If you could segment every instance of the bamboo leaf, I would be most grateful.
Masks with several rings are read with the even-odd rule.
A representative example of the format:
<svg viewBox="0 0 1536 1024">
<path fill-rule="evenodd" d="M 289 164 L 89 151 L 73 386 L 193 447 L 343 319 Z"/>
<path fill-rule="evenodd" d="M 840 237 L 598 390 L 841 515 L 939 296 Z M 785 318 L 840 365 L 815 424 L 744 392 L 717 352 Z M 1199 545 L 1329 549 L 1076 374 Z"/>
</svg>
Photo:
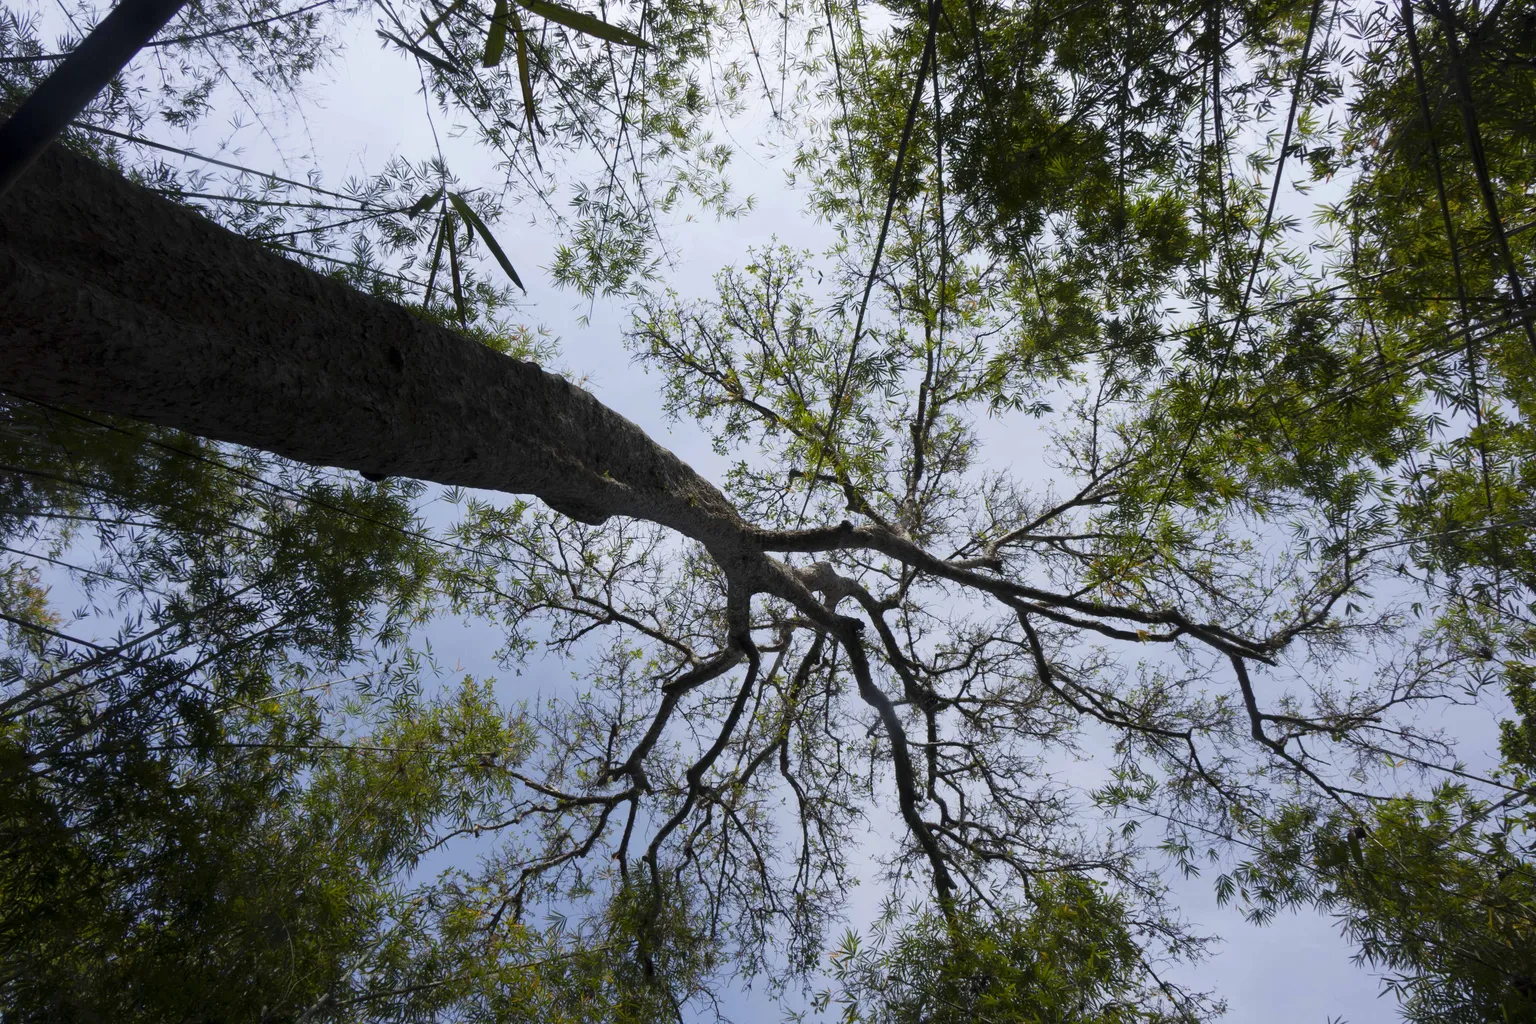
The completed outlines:
<svg viewBox="0 0 1536 1024">
<path fill-rule="evenodd" d="M 425 212 L 442 197 L 444 189 L 440 187 L 434 191 L 421 197 L 418 201 L 405 211 L 408 216 L 415 217 Z"/>
<path fill-rule="evenodd" d="M 429 20 L 424 11 L 420 14 L 425 24 L 423 35 L 417 38 L 418 43 L 430 35 L 436 38 L 436 29 L 451 15 L 464 6 L 467 0 L 455 0 L 455 2 L 441 12 L 436 17 Z"/>
<path fill-rule="evenodd" d="M 428 36 L 436 43 L 442 52 L 450 54 L 454 52 L 453 47 L 452 49 L 438 32 L 438 23 L 427 22 L 426 28 L 420 40 L 425 40 Z M 426 15 L 422 14 L 423 20 L 426 21 Z"/>
<path fill-rule="evenodd" d="M 596 17 L 548 0 L 516 0 L 518 5 L 531 12 L 584 34 L 615 43 L 649 49 L 650 45 L 641 37 L 627 30 L 610 24 Z"/>
<path fill-rule="evenodd" d="M 445 213 L 444 228 L 447 239 L 454 296 L 461 324 L 467 323 L 467 312 L 462 290 L 461 276 L 453 222 L 451 213 Z"/>
<path fill-rule="evenodd" d="M 445 73 L 452 74 L 460 74 L 460 69 L 451 62 L 436 55 L 411 42 L 402 39 L 384 30 L 380 29 L 375 33 L 382 38 L 395 44 L 415 56 L 426 61 Z"/>
<path fill-rule="evenodd" d="M 511 281 L 526 293 L 527 290 L 501 247 L 488 228 L 462 196 L 450 192 L 446 196 L 472 231 L 478 234 L 485 242 L 492 254 Z"/>
<path fill-rule="evenodd" d="M 438 270 L 445 241 L 443 229 L 448 214 L 445 210 L 443 217 L 439 221 L 437 229 L 434 253 L 429 274 L 424 305 L 429 308 L 433 293 L 436 274 Z"/>
<path fill-rule="evenodd" d="M 513 30 L 515 34 L 515 51 L 526 119 L 528 124 L 530 141 L 534 142 L 535 133 L 539 127 L 537 117 L 524 29 L 515 8 L 511 8 L 510 13 Z"/>
<path fill-rule="evenodd" d="M 507 0 L 496 0 L 489 28 L 483 62 L 483 66 L 490 68 L 498 65 L 504 53 L 506 38 L 508 14 Z"/>
</svg>

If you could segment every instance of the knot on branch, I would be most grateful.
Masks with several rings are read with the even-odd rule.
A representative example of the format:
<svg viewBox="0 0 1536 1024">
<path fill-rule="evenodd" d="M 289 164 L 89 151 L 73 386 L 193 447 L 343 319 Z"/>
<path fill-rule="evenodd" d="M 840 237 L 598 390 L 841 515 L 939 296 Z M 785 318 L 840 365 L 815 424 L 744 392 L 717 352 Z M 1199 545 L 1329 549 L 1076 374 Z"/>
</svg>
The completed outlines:
<svg viewBox="0 0 1536 1024">
<path fill-rule="evenodd" d="M 862 588 L 857 582 L 839 574 L 831 563 L 821 560 L 806 568 L 796 570 L 797 575 L 804 586 L 813 592 L 822 594 L 827 609 L 835 610 L 838 604 L 845 598 L 852 597 L 856 599 Z"/>
</svg>

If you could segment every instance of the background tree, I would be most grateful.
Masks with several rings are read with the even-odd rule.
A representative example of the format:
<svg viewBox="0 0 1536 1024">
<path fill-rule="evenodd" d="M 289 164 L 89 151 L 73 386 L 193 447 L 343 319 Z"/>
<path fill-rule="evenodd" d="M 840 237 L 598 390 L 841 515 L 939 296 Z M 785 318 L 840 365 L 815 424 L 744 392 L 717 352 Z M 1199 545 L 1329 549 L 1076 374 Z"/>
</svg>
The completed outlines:
<svg viewBox="0 0 1536 1024">
<path fill-rule="evenodd" d="M 886 907 L 868 944 L 851 931 L 831 954 L 833 987 L 818 994 L 819 1007 L 837 1006 L 846 1022 L 1038 1021 L 1059 1024 L 1070 1022 L 1193 1021 L 1221 1011 L 1199 997 L 1189 998 L 1155 981 L 1124 905 L 1084 878 L 1043 879 L 1030 891 L 1027 907 L 995 917 L 968 911 L 944 916 L 928 913 L 903 922 L 900 906 Z"/>
<path fill-rule="evenodd" d="M 424 531 L 413 507 L 420 485 L 363 483 L 180 434 L 11 401 L 0 436 L 10 485 L 3 524 L 7 692 L 3 707 L 0 887 L 0 1003 L 14 1020 L 322 1019 L 651 1019 L 667 1000 L 645 979 L 618 971 L 642 930 L 621 908 L 576 928 L 534 926 L 505 913 L 506 864 L 431 860 L 432 851 L 468 842 L 477 820 L 500 813 L 539 737 L 523 709 L 498 706 L 485 682 L 441 682 L 442 668 L 401 645 L 405 628 L 427 610 L 446 549 Z M 667 983 L 688 990 L 708 961 L 680 917 L 644 931 L 668 955 Z M 52 607 L 37 569 L 71 572 L 89 605 L 72 613 Z M 122 624 L 111 645 L 77 638 L 73 625 Z"/>
</svg>

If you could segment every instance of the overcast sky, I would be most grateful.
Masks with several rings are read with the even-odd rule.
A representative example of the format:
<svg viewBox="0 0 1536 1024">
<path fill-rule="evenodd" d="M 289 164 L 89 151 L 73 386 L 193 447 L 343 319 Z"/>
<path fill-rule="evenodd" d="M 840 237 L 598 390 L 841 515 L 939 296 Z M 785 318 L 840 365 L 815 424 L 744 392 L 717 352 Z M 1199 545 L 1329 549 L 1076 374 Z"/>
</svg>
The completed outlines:
<svg viewBox="0 0 1536 1024">
<path fill-rule="evenodd" d="M 1171 970 L 1171 977 L 1223 995 L 1231 1005 L 1227 1020 L 1257 1024 L 1317 1024 L 1340 1019 L 1358 1024 L 1396 1019 L 1394 999 L 1380 998 L 1377 978 L 1349 964 L 1350 950 L 1331 921 L 1315 914 L 1285 915 L 1264 929 L 1248 926 L 1233 911 L 1217 908 L 1210 888 L 1214 871 L 1198 881 L 1176 881 L 1180 904 L 1197 929 L 1222 935 L 1226 941 L 1214 957 L 1197 967 Z M 312 146 L 331 186 L 350 174 L 374 174 L 395 154 L 417 161 L 432 154 L 433 145 L 414 67 L 378 46 L 366 17 L 327 78 L 316 79 L 309 91 L 315 102 L 278 133 L 290 160 L 287 173 L 302 173 L 312 165 L 304 155 Z M 632 364 L 619 337 L 628 313 L 619 302 L 589 304 L 570 293 L 555 291 L 545 270 L 555 241 L 513 214 L 496 231 L 528 287 L 527 322 L 550 329 L 560 340 L 564 366 L 583 376 L 600 399 L 632 419 L 718 482 L 722 464 L 696 427 L 665 421 L 653 381 Z M 737 188 L 756 197 L 756 209 L 742 220 L 722 224 L 705 217 L 685 223 L 680 212 L 672 236 L 679 259 L 664 272 L 669 283 L 685 294 L 707 295 L 712 275 L 731 262 L 741 262 L 747 247 L 777 240 L 796 248 L 822 249 L 829 235 L 801 212 L 802 198 L 784 186 L 784 163 L 754 141 L 762 124 L 734 124 L 733 136 L 745 145 L 732 164 Z M 503 678 L 502 695 L 514 700 L 567 685 L 569 670 L 536 664 L 519 677 L 497 672 L 491 657 L 500 637 L 493 630 L 443 623 L 431 630 L 434 647 L 447 664 Z M 992 426 L 985 431 L 988 463 L 1039 472 L 1036 437 Z M 490 159 L 467 140 L 446 142 L 455 170 L 467 180 L 497 181 Z M 281 171 L 283 155 L 254 128 L 235 136 L 244 147 L 240 162 Z M 767 999 L 732 999 L 738 1020 L 778 1021 L 780 1011 Z M 216 117 L 196 138 L 209 146 L 229 133 Z M 1485 716 L 1465 722 L 1471 732 L 1488 736 L 1490 720 Z M 871 886 L 855 902 L 865 913 L 878 899 Z M 146 133 L 171 138 L 153 125 Z"/>
</svg>

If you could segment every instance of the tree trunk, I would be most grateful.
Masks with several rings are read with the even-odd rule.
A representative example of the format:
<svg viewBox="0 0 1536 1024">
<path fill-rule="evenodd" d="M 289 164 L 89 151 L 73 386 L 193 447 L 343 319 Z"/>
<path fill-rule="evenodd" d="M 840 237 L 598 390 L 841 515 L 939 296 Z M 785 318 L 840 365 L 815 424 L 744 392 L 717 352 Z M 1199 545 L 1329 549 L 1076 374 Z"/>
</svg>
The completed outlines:
<svg viewBox="0 0 1536 1024">
<path fill-rule="evenodd" d="M 921 792 L 897 709 L 876 685 L 859 637 L 861 623 L 817 602 L 803 575 L 764 553 L 767 535 L 746 524 L 723 494 L 633 424 L 570 383 L 294 263 L 55 145 L 0 200 L 0 388 L 25 397 L 148 421 L 322 465 L 537 496 L 562 513 L 593 523 L 617 514 L 654 521 L 702 543 L 732 583 L 727 615 L 734 644 L 750 646 L 749 601 L 764 591 L 788 601 L 848 649 L 862 699 L 878 713 L 888 737 L 903 817 L 929 860 L 941 895 L 954 889 L 942 850 L 920 813 Z M 893 534 L 860 532 L 845 522 L 841 528 L 778 537 L 779 548 L 805 551 L 898 543 Z M 908 556 L 932 559 L 901 539 Z"/>
<path fill-rule="evenodd" d="M 633 424 L 569 382 L 314 272 L 56 145 L 0 201 L 0 387 L 21 396 L 139 419 L 276 453 L 306 463 L 538 496 L 560 512 L 593 523 L 616 513 L 658 522 L 704 543 L 724 566 L 740 560 L 745 525 L 724 495 Z"/>
</svg>

